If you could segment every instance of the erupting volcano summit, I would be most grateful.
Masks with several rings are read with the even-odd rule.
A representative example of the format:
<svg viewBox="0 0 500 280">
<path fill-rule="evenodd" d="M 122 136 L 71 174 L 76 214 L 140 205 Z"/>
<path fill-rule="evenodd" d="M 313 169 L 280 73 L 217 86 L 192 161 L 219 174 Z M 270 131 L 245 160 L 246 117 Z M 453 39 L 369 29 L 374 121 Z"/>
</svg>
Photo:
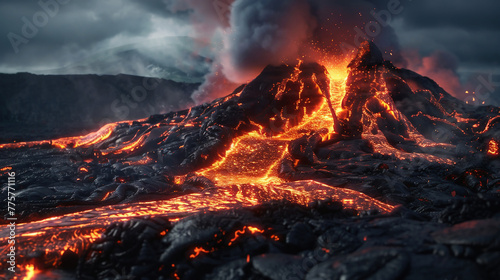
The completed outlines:
<svg viewBox="0 0 500 280">
<path fill-rule="evenodd" d="M 395 67 L 372 42 L 364 42 L 345 71 L 346 77 L 335 77 L 321 64 L 300 62 L 295 65 L 268 66 L 251 82 L 241 86 L 225 97 L 182 111 L 152 116 L 146 119 L 108 124 L 96 132 L 84 136 L 0 145 L 0 169 L 2 173 L 16 172 L 16 192 L 18 267 L 27 275 L 56 275 L 63 279 L 116 279 L 126 276 L 136 279 L 404 279 L 438 278 L 459 279 L 498 279 L 500 256 L 500 161 L 498 149 L 500 130 L 500 108 L 469 105 L 453 97 L 432 80 L 409 70 Z M 1 242 L 2 254 L 6 255 L 8 230 L 3 227 Z M 8 190 L 2 187 L 5 205 Z"/>
</svg>

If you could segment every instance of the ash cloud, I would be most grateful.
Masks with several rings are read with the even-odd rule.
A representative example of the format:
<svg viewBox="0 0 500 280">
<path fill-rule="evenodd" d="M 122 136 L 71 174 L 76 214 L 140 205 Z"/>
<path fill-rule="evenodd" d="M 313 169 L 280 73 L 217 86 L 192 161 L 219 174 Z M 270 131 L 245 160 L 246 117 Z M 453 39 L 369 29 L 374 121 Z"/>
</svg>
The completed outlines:
<svg viewBox="0 0 500 280">
<path fill-rule="evenodd" d="M 458 72 L 459 62 L 457 57 L 448 52 L 442 51 L 436 51 L 427 56 L 421 57 L 417 50 L 405 51 L 404 55 L 407 61 L 407 67 L 412 70 L 424 76 L 430 77 L 449 93 L 457 97 L 463 97 L 462 93 L 464 89 L 460 81 Z"/>
<path fill-rule="evenodd" d="M 255 76 L 268 64 L 292 63 L 298 58 L 301 48 L 316 27 L 316 21 L 311 12 L 309 4 L 303 0 L 281 0 L 275 1 L 257 0 L 240 0 L 233 3 L 230 20 L 231 30 L 224 39 L 225 48 L 221 56 L 224 74 L 232 81 L 241 82 L 248 80 Z"/>
<path fill-rule="evenodd" d="M 138 75 L 159 76 L 171 70 L 167 66 L 176 67 L 176 60 L 172 64 L 170 58 L 177 58 L 187 67 L 185 72 L 199 80 L 207 73 L 207 66 L 211 65 L 211 72 L 204 78 L 205 82 L 195 96 L 200 101 L 224 95 L 233 90 L 231 85 L 246 82 L 268 64 L 279 63 L 299 57 L 304 60 L 314 60 L 324 63 L 348 53 L 363 37 L 358 34 L 372 32 L 369 37 L 385 52 L 386 57 L 400 66 L 411 68 L 413 64 L 401 55 L 401 50 L 418 49 L 418 56 L 422 58 L 431 57 L 436 50 L 449 53 L 458 59 L 459 68 L 450 72 L 456 72 L 461 81 L 467 80 L 466 74 L 472 71 L 491 72 L 498 69 L 500 41 L 499 17 L 496 12 L 500 7 L 500 3 L 489 0 L 480 0 L 473 2 L 463 0 L 423 1 L 397 0 L 378 1 L 372 0 L 334 1 L 314 0 L 267 1 L 231 0 L 164 0 L 160 1 L 118 0 L 100 1 L 96 0 L 72 1 L 60 6 L 57 14 L 26 44 L 20 45 L 20 52 L 15 55 L 6 35 L 11 31 L 20 35 L 24 16 L 31 20 L 35 13 L 41 10 L 37 1 L 20 1 L 0 0 L 0 31 L 4 36 L 0 43 L 0 72 L 12 73 L 23 72 L 62 74 L 94 73 L 103 74 L 117 74 L 121 72 Z M 160 53 L 148 47 L 152 39 L 164 38 L 171 35 L 173 41 L 180 36 L 189 36 L 195 39 L 194 54 L 203 54 L 185 65 L 184 54 L 174 50 L 168 54 Z M 95 57 L 107 50 L 115 49 L 131 44 L 140 56 L 140 60 L 118 57 L 123 62 L 98 64 L 84 63 L 83 68 L 74 68 L 76 62 Z M 405 9 L 400 13 L 390 15 L 389 24 L 381 23 L 382 27 L 378 32 L 366 24 L 376 19 L 371 12 L 382 13 L 392 1 Z M 211 87 L 213 82 L 222 82 L 228 88 Z M 155 65 L 158 60 L 162 60 L 164 65 Z M 115 56 L 106 54 L 108 60 Z M 57 0 L 41 0 L 48 3 Z M 281 45 L 283 50 L 276 51 Z"/>
<path fill-rule="evenodd" d="M 345 1 L 326 1 L 316 0 L 288 1 L 286 9 L 280 9 L 281 1 L 249 1 L 245 0 L 227 1 L 221 0 L 217 3 L 226 2 L 228 7 L 225 13 L 230 20 L 226 20 L 215 13 L 195 12 L 197 18 L 193 21 L 208 21 L 211 32 L 204 32 L 218 37 L 214 71 L 207 78 L 205 82 L 195 95 L 196 101 L 206 101 L 226 94 L 231 91 L 219 92 L 212 85 L 212 81 L 243 83 L 252 78 L 267 64 L 276 64 L 297 58 L 328 63 L 328 60 L 341 60 L 364 39 L 371 39 L 380 47 L 385 57 L 400 67 L 404 67 L 419 72 L 435 80 L 446 90 L 457 97 L 464 98 L 465 87 L 462 83 L 473 70 L 500 64 L 500 57 L 497 51 L 500 46 L 498 25 L 493 25 L 499 19 L 493 11 L 500 4 L 482 0 L 477 3 L 447 0 L 439 2 L 424 0 L 417 3 L 409 1 L 371 1 L 367 0 Z M 387 13 L 389 3 L 396 3 L 397 13 Z M 278 36 L 274 29 L 267 26 L 281 26 Z M 280 52 L 273 46 L 287 46 Z M 296 14 L 289 12 L 296 7 L 300 12 Z M 377 22 L 380 26 L 369 25 L 368 22 Z M 205 5 L 203 11 L 214 9 Z M 190 7 L 196 12 L 200 6 Z M 273 42 L 271 47 L 267 47 L 266 42 Z"/>
<path fill-rule="evenodd" d="M 487 0 L 468 1 L 462 0 L 458 1 L 446 0 L 439 1 L 423 0 L 418 2 L 414 1 L 408 8 L 404 15 L 393 24 L 403 48 L 418 50 L 417 57 L 431 57 L 436 52 L 447 53 L 455 58 L 458 67 L 452 71 L 447 67 L 434 66 L 442 71 L 433 71 L 431 78 L 438 80 L 448 76 L 451 82 L 448 88 L 455 88 L 455 92 L 449 92 L 459 98 L 466 99 L 473 98 L 469 95 L 466 95 L 464 90 L 473 91 L 479 86 L 483 86 L 483 91 L 486 87 L 491 96 L 484 100 L 485 104 L 494 104 L 500 95 L 500 87 L 476 80 L 478 75 L 488 76 L 500 74 L 500 56 L 498 52 L 500 48 L 500 18 L 497 13 L 500 8 L 500 2 Z M 462 83 L 462 89 L 457 90 L 457 80 Z"/>
<path fill-rule="evenodd" d="M 191 18 L 195 27 L 207 22 L 198 33 L 200 38 L 206 42 L 207 33 L 214 38 L 210 43 L 218 49 L 213 68 L 198 91 L 192 97 L 198 102 L 204 102 L 227 94 L 231 91 L 220 91 L 222 87 L 214 85 L 215 81 L 230 85 L 247 82 L 253 78 L 266 66 L 270 64 L 295 63 L 298 58 L 307 61 L 319 61 L 325 63 L 350 54 L 364 40 L 374 40 L 387 55 L 392 54 L 391 60 L 402 60 L 397 37 L 393 29 L 386 22 L 378 23 L 370 12 L 387 9 L 385 5 L 363 0 L 351 1 L 347 3 L 341 1 L 299 0 L 286 1 L 244 0 L 229 1 L 217 0 L 213 6 L 202 5 L 196 0 L 189 0 L 185 6 L 175 1 L 171 3 L 172 7 L 180 7 L 193 10 Z M 372 31 L 366 23 L 372 21 L 380 28 Z"/>
</svg>

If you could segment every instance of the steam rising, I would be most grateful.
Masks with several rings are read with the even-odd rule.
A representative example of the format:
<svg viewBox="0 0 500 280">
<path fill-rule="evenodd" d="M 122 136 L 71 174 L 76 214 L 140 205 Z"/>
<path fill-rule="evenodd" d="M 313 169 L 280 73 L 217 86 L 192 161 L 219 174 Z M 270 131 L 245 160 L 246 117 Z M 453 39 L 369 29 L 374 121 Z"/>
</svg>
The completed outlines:
<svg viewBox="0 0 500 280">
<path fill-rule="evenodd" d="M 193 95 L 193 99 L 198 102 L 204 102 L 230 93 L 230 88 L 237 84 L 244 83 L 252 79 L 266 66 L 270 64 L 294 63 L 299 58 L 306 61 L 320 61 L 335 60 L 335 56 L 347 56 L 365 40 L 374 40 L 388 56 L 392 52 L 391 61 L 401 60 L 398 41 L 393 30 L 386 22 L 378 23 L 370 12 L 384 9 L 384 6 L 365 0 L 351 1 L 347 3 L 339 1 L 301 0 L 279 0 L 275 1 L 257 0 L 215 1 L 210 8 L 206 1 L 190 0 L 182 4 L 177 1 L 171 2 L 171 7 L 191 9 L 193 24 L 196 28 L 196 35 L 201 42 L 210 44 L 217 49 L 213 67 L 202 85 Z M 380 28 L 376 30 L 366 30 L 366 23 L 371 21 L 376 22 Z M 223 86 L 214 84 L 222 82 Z M 209 36 L 216 38 L 210 41 Z"/>
</svg>

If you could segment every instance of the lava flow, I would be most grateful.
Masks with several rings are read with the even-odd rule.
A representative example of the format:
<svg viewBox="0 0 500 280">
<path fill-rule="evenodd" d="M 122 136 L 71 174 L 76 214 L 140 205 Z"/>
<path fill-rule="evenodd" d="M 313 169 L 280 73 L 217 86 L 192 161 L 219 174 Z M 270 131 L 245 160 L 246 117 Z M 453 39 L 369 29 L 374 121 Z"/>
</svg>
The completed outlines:
<svg viewBox="0 0 500 280">
<path fill-rule="evenodd" d="M 492 139 L 492 140 L 489 141 L 488 148 L 488 154 L 492 156 L 498 156 L 499 154 L 499 146 L 498 142 Z"/>
<path fill-rule="evenodd" d="M 300 112 L 302 120 L 297 125 L 280 125 L 277 130 L 287 129 L 272 136 L 263 135 L 265 129 L 264 125 L 251 121 L 250 125 L 256 127 L 257 131 L 251 131 L 236 137 L 224 156 L 210 166 L 197 172 L 198 174 L 212 180 L 219 188 L 199 193 L 188 194 L 166 200 L 136 203 L 102 207 L 17 225 L 17 230 L 24 249 L 18 252 L 21 258 L 29 259 L 32 254 L 43 251 L 45 265 L 59 267 L 61 256 L 66 252 L 80 253 L 103 232 L 107 225 L 139 217 L 166 216 L 175 221 L 187 215 L 202 211 L 214 211 L 256 205 L 266 201 L 284 199 L 306 205 L 314 200 L 332 198 L 344 201 L 347 206 L 360 210 L 369 209 L 377 209 L 382 212 L 391 211 L 393 207 L 379 202 L 361 193 L 337 188 L 313 181 L 288 183 L 278 177 L 279 162 L 286 156 L 288 143 L 292 140 L 308 132 L 326 128 L 325 135 L 333 133 L 332 106 L 323 100 L 317 105 L 320 109 L 310 112 Z M 16 149 L 42 147 L 46 145 L 61 149 L 92 148 L 92 153 L 82 160 L 87 163 L 97 162 L 106 162 L 114 156 L 134 155 L 134 151 L 144 147 L 147 140 L 157 136 L 156 145 L 160 145 L 180 128 L 200 126 L 199 117 L 194 118 L 191 108 L 188 112 L 175 114 L 170 120 L 149 125 L 147 120 L 108 124 L 95 133 L 80 137 L 73 137 L 44 141 L 3 144 L 0 148 L 7 149 Z M 331 75 L 330 84 L 329 100 L 338 111 L 344 91 L 346 77 L 337 77 L 343 70 L 337 70 L 335 79 Z M 302 83 L 298 81 L 301 70 L 295 68 L 289 80 L 278 86 L 281 95 L 289 82 Z M 147 164 L 158 160 L 143 156 L 140 160 L 127 159 L 128 164 Z M 127 128 L 140 127 L 128 136 L 122 137 L 120 130 L 123 126 Z M 80 174 L 92 173 L 91 167 L 85 165 L 78 168 Z M 34 273 L 33 266 L 29 261 L 25 267 L 28 278 Z M 280 110 L 277 117 L 287 119 Z M 107 200 L 109 192 L 101 200 Z M 3 247 L 2 253 L 6 253 L 7 248 Z M 248 227 L 251 232 L 257 229 Z M 201 248 L 196 254 L 204 252 Z"/>
<path fill-rule="evenodd" d="M 484 149 L 486 139 L 491 139 L 490 131 L 498 111 L 485 112 L 490 118 L 475 118 L 470 109 L 427 80 L 407 70 L 397 68 L 383 58 L 379 50 L 371 43 L 365 42 L 350 65 L 345 61 L 328 69 L 316 63 L 299 63 L 295 65 L 268 66 L 254 81 L 240 87 L 226 97 L 182 111 L 152 116 L 146 119 L 108 124 L 96 132 L 83 136 L 44 141 L 2 144 L 0 151 L 8 159 L 0 161 L 2 172 L 15 171 L 22 180 L 16 198 L 21 216 L 16 227 L 19 263 L 28 279 L 41 269 L 69 266 L 71 260 L 83 255 L 108 227 L 134 219 L 164 218 L 173 223 L 194 214 L 257 206 L 274 201 L 287 201 L 304 206 L 323 200 L 339 201 L 344 209 L 352 209 L 359 213 L 370 210 L 377 213 L 390 213 L 396 205 L 403 203 L 420 210 L 432 195 L 421 195 L 412 177 L 423 170 L 412 169 L 411 160 L 418 160 L 426 166 L 437 166 L 446 171 L 469 155 Z M 269 234 L 269 239 L 280 240 L 270 229 L 248 224 L 241 227 L 224 240 L 224 246 L 232 246 L 245 234 Z M 485 172 L 478 170 L 461 176 L 446 176 L 458 181 L 475 182 L 469 176 L 481 176 L 480 189 L 487 187 Z M 189 258 L 194 259 L 213 252 L 213 247 L 195 246 L 190 249 Z M 487 154 L 498 155 L 498 142 L 489 140 Z M 2 229 L 0 242 L 6 244 L 7 229 Z M 13 161 L 28 155 L 34 162 Z M 8 247 L 3 245 L 0 253 L 7 254 Z M 402 183 L 393 182 L 393 178 L 406 181 Z M 408 103 L 426 105 L 409 107 Z M 439 181 L 443 189 L 446 182 Z"/>
</svg>

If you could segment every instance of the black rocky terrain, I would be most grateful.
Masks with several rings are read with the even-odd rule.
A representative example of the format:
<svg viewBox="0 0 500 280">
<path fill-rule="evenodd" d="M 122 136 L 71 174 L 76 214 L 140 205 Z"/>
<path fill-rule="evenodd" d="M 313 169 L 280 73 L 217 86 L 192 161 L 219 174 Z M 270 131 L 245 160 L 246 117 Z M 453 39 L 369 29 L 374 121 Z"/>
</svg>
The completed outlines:
<svg viewBox="0 0 500 280">
<path fill-rule="evenodd" d="M 124 276 L 136 279 L 346 279 L 498 279 L 500 272 L 498 268 L 500 253 L 500 222 L 498 218 L 483 218 L 499 212 L 500 208 L 498 200 L 477 199 L 467 201 L 472 205 L 483 205 L 482 209 L 462 205 L 452 204 L 457 212 L 473 216 L 477 219 L 454 225 L 430 221 L 425 217 L 403 208 L 386 215 L 374 213 L 358 213 L 344 209 L 340 202 L 320 201 L 306 207 L 286 202 L 276 202 L 262 205 L 249 209 L 234 210 L 220 213 L 195 215 L 184 219 L 172 225 L 168 220 L 159 218 L 136 220 L 110 226 L 99 240 L 90 246 L 78 263 L 68 261 L 65 265 L 76 267 L 80 277 L 94 279 L 119 279 Z M 262 230 L 253 234 L 244 228 L 251 225 Z"/>
<path fill-rule="evenodd" d="M 183 109 L 194 103 L 189 96 L 200 84 L 175 82 L 170 80 L 121 74 L 117 75 L 38 75 L 27 73 L 17 73 L 15 74 L 0 74 L 0 128 L 3 132 L 0 136 L 0 143 L 52 139 L 65 136 L 76 135 L 81 135 L 84 130 L 92 131 L 106 123 L 126 119 L 136 119 L 148 117 L 153 114 Z"/>
<path fill-rule="evenodd" d="M 350 66 L 341 110 L 335 114 L 335 133 L 330 135 L 323 129 L 307 131 L 289 143 L 286 155 L 279 164 L 278 176 L 287 181 L 313 180 L 326 185 L 355 190 L 397 208 L 390 213 L 356 210 L 341 201 L 323 200 L 304 205 L 278 200 L 251 207 L 193 214 L 173 223 L 165 215 L 111 224 L 99 239 L 78 254 L 66 251 L 58 266 L 84 279 L 252 279 L 498 279 L 500 259 L 500 160 L 497 142 L 500 138 L 500 108 L 470 106 L 448 94 L 432 80 L 383 60 L 379 50 L 372 43 L 364 43 Z M 296 66 L 269 66 L 253 81 L 224 98 L 180 112 L 152 116 L 146 120 L 120 123 L 114 127 L 109 137 L 91 145 L 78 147 L 70 142 L 63 150 L 50 143 L 26 144 L 1 148 L 0 166 L 9 166 L 20 172 L 18 199 L 23 219 L 36 219 L 98 206 L 170 198 L 217 188 L 209 179 L 192 173 L 214 163 L 223 156 L 236 137 L 255 131 L 270 137 L 298 124 L 306 115 L 318 109 L 330 86 L 325 67 L 313 63 Z M 40 267 L 52 269 L 39 254 L 33 257 Z M 185 177 L 180 183 L 175 180 L 178 176 Z"/>
<path fill-rule="evenodd" d="M 223 156 L 235 137 L 254 131 L 261 131 L 266 135 L 279 132 L 300 122 L 305 114 L 313 112 L 322 102 L 321 88 L 328 92 L 328 82 L 324 67 L 317 64 L 309 64 L 297 69 L 293 66 L 267 67 L 259 78 L 224 98 L 185 110 L 161 115 L 154 115 L 144 120 L 118 123 L 108 138 L 92 145 L 71 148 L 75 143 L 70 141 L 67 149 L 56 149 L 48 142 L 25 145 L 21 143 L 17 149 L 1 148 L 0 166 L 9 166 L 18 171 L 18 201 L 29 201 L 29 204 L 19 204 L 18 213 L 22 216 L 44 217 L 63 212 L 73 211 L 79 207 L 83 207 L 166 198 L 202 189 L 214 185 L 203 178 L 190 176 L 181 184 L 174 183 L 174 176 L 185 175 L 211 165 Z M 298 81 L 288 81 L 283 91 L 275 85 L 291 77 L 296 73 Z M 133 164 L 144 159 L 148 164 Z M 133 148 L 127 146 L 137 143 Z M 283 116 L 282 111 L 288 112 Z"/>
</svg>

